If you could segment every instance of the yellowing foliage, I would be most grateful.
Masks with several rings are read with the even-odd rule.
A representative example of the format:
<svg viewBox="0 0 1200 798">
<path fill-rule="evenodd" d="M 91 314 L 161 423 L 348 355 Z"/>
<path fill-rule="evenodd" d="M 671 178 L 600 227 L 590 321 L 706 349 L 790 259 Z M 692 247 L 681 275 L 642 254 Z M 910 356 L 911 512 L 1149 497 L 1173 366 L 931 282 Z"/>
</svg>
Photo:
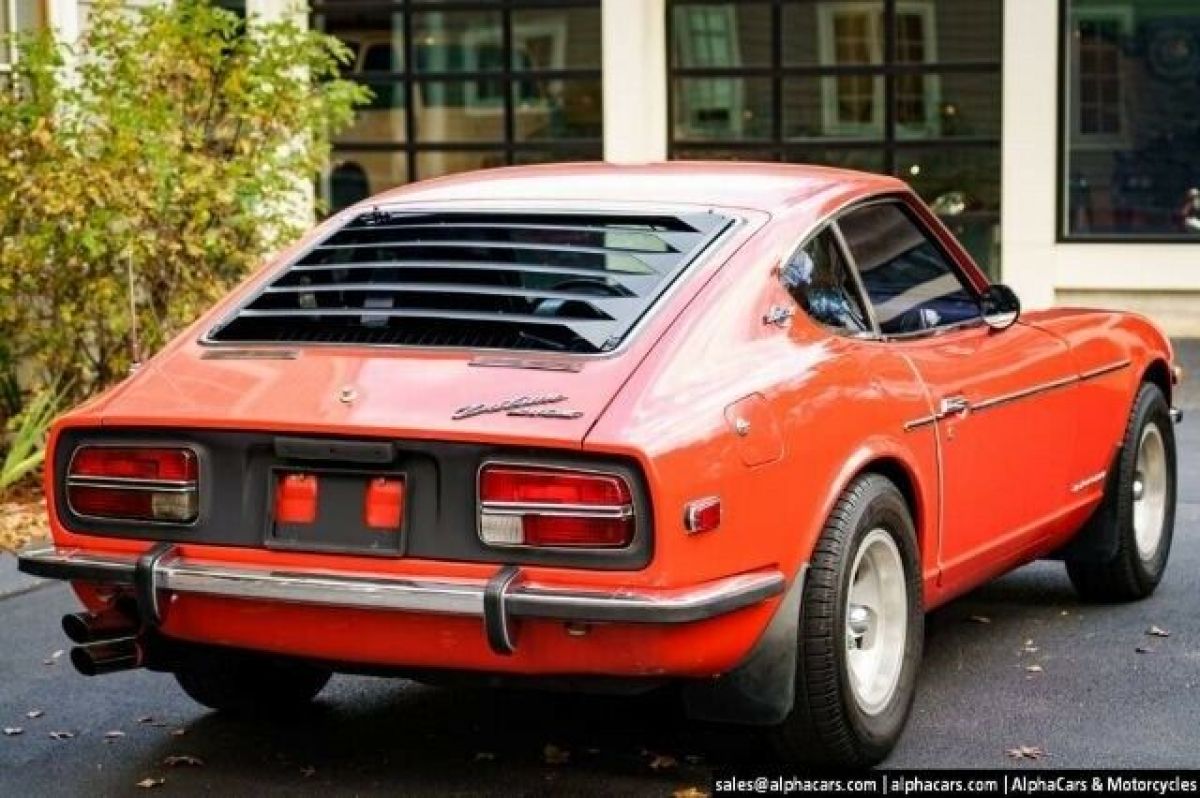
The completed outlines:
<svg viewBox="0 0 1200 798">
<path fill-rule="evenodd" d="M 244 22 L 202 0 L 182 0 L 132 10 L 117 0 L 98 0 L 90 14 L 88 31 L 71 51 L 45 34 L 20 40 L 21 58 L 11 81 L 0 87 L 0 351 L 0 362 L 35 364 L 36 382 L 70 384 L 76 399 L 106 386 L 126 373 L 131 357 L 130 284 L 136 299 L 137 327 L 144 354 L 152 353 L 239 280 L 264 254 L 292 240 L 308 222 L 296 214 L 296 192 L 327 164 L 331 135 L 351 122 L 355 106 L 369 100 L 368 91 L 337 76 L 350 55 L 336 39 L 286 22 Z"/>
</svg>

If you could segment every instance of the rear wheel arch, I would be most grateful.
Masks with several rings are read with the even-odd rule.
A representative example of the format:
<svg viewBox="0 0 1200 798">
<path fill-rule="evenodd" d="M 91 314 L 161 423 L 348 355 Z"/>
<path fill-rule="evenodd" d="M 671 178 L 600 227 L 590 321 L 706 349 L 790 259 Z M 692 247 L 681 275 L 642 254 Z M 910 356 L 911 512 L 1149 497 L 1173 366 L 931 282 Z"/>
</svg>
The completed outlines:
<svg viewBox="0 0 1200 798">
<path fill-rule="evenodd" d="M 880 475 L 893 483 L 902 495 L 912 518 L 917 538 L 918 554 L 922 556 L 934 539 L 937 530 L 931 527 L 931 519 L 935 517 L 924 497 L 924 487 L 916 465 L 899 444 L 890 441 L 883 445 L 867 445 L 846 459 L 846 465 L 830 484 L 831 489 L 819 515 L 819 524 L 823 525 L 847 488 L 863 475 L 872 473 Z M 811 553 L 811 548 L 805 553 L 804 561 L 808 560 Z M 812 540 L 814 546 L 816 541 L 815 535 Z"/>
<path fill-rule="evenodd" d="M 1166 360 L 1160 357 L 1154 357 L 1147 365 L 1138 384 L 1152 383 L 1160 389 L 1169 406 L 1172 402 L 1172 378 L 1170 368 Z M 1136 388 L 1134 398 L 1136 401 Z"/>
</svg>

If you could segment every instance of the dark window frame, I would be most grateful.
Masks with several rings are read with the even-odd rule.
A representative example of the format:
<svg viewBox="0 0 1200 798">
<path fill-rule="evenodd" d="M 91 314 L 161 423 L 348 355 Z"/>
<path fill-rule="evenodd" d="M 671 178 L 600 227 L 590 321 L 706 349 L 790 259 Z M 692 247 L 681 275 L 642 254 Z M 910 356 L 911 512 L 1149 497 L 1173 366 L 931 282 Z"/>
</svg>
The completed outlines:
<svg viewBox="0 0 1200 798">
<path fill-rule="evenodd" d="M 553 138 L 519 141 L 516 136 L 514 89 L 524 81 L 557 80 L 592 80 L 602 84 L 602 67 L 576 68 L 515 68 L 512 57 L 514 15 L 521 11 L 584 8 L 599 8 L 601 0 L 397 0 L 313 0 L 309 10 L 310 25 L 317 30 L 325 30 L 319 22 L 320 16 L 349 8 L 361 13 L 377 12 L 385 16 L 399 15 L 402 23 L 404 69 L 374 72 L 360 76 L 366 84 L 393 83 L 403 92 L 405 111 L 405 141 L 370 141 L 338 140 L 333 147 L 333 153 L 348 152 L 403 153 L 408 183 L 431 177 L 419 174 L 419 158 L 424 153 L 449 152 L 486 152 L 502 156 L 504 166 L 520 163 L 520 155 L 528 153 L 551 154 L 561 160 L 593 160 L 602 156 L 603 132 L 598 137 Z M 461 82 L 482 81 L 495 82 L 505 87 L 501 111 L 503 117 L 501 138 L 495 140 L 423 141 L 418 139 L 413 105 L 416 85 L 441 81 Z M 436 12 L 494 12 L 500 15 L 502 56 L 499 70 L 445 71 L 416 71 L 413 13 Z"/>
<path fill-rule="evenodd" d="M 947 249 L 940 236 L 912 206 L 912 201 L 906 196 L 882 195 L 852 204 L 838 211 L 829 222 L 837 231 L 836 238 L 859 286 L 870 315 L 874 334 L 872 339 L 884 342 L 918 340 L 924 338 L 943 335 L 955 331 L 973 329 L 985 325 L 981 305 L 979 317 L 943 324 L 925 329 L 902 333 L 884 333 L 879 325 L 875 306 L 866 288 L 858 262 L 841 229 L 841 221 L 848 215 L 865 208 L 880 205 L 891 205 L 897 207 L 942 258 L 965 292 L 979 302 L 982 296 L 980 287 L 956 255 Z"/>
<path fill-rule="evenodd" d="M 897 75 L 1002 74 L 1002 59 L 919 63 L 897 63 L 895 25 L 899 0 L 882 0 L 884 29 L 884 55 L 881 63 L 845 65 L 790 65 L 783 62 L 783 10 L 787 5 L 813 5 L 819 0 L 667 0 L 666 34 L 668 59 L 667 111 L 669 159 L 687 157 L 689 152 L 713 150 L 742 150 L 772 154 L 772 160 L 788 161 L 790 156 L 820 150 L 871 150 L 883 153 L 885 173 L 896 174 L 897 154 L 901 150 L 947 148 L 999 148 L 1000 136 L 979 136 L 912 138 L 899 136 L 896 115 Z M 790 140 L 785 138 L 783 128 L 783 82 L 786 77 L 835 77 L 848 75 L 864 75 L 884 78 L 883 135 L 877 138 L 839 138 L 833 137 Z M 675 8 L 715 4 L 768 5 L 771 19 L 770 65 L 757 66 L 707 67 L 678 67 L 672 58 L 675 29 Z M 772 112 L 770 136 L 765 138 L 679 140 L 675 134 L 675 84 L 679 78 L 766 78 L 771 80 L 771 100 Z"/>
<path fill-rule="evenodd" d="M 1056 199 L 1055 242 L 1059 244 L 1126 244 L 1131 245 L 1152 244 L 1197 245 L 1197 238 L 1186 234 L 1138 233 L 1114 234 L 1110 233 L 1092 234 L 1071 233 L 1068 229 L 1068 197 L 1070 189 L 1067 154 L 1071 129 L 1069 118 L 1071 110 L 1068 106 L 1068 86 L 1070 67 L 1070 55 L 1067 36 L 1071 28 L 1071 0 L 1058 0 L 1057 41 L 1057 94 L 1055 195 Z"/>
</svg>

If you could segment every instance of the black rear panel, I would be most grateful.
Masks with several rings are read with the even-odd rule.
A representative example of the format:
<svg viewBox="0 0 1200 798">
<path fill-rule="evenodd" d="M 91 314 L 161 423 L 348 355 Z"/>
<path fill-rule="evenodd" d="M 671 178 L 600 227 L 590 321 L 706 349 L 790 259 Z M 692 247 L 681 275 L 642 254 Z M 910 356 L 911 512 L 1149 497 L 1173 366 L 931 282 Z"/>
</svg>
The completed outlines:
<svg viewBox="0 0 1200 798">
<path fill-rule="evenodd" d="M 615 348 L 654 302 L 705 248 L 729 226 L 731 219 L 715 214 L 618 214 L 374 211 L 359 215 L 310 249 L 209 335 L 211 341 L 249 343 L 333 343 L 594 352 Z"/>
<path fill-rule="evenodd" d="M 107 430 L 65 430 L 55 450 L 56 502 L 62 523 L 71 531 L 113 537 L 230 546 L 283 549 L 384 557 L 522 564 L 541 564 L 609 570 L 636 570 L 648 565 L 652 552 L 652 514 L 644 480 L 635 464 L 621 459 L 587 458 L 556 452 L 472 444 L 393 440 L 355 440 L 217 431 Z M 488 548 L 478 539 L 476 481 L 480 465 L 491 459 L 610 470 L 624 475 L 632 487 L 637 524 L 633 545 L 621 551 L 558 551 Z M 186 445 L 198 451 L 200 469 L 200 509 L 198 522 L 191 525 L 149 524 L 89 520 L 70 513 L 62 484 L 74 448 L 88 443 Z M 337 477 L 322 505 L 317 525 L 307 531 L 277 527 L 272 518 L 272 494 L 277 472 L 294 471 Z M 370 476 L 401 475 L 405 482 L 405 511 L 402 527 L 391 540 L 365 527 L 361 511 L 362 486 Z"/>
</svg>

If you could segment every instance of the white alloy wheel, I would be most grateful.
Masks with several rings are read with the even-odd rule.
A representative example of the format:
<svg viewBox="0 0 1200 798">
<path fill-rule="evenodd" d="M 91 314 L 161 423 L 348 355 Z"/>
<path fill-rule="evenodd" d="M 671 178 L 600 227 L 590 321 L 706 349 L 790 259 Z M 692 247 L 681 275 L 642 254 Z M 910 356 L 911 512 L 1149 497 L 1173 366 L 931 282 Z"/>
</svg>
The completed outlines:
<svg viewBox="0 0 1200 798">
<path fill-rule="evenodd" d="M 904 660 L 909 612 L 905 573 L 900 553 L 891 535 L 883 528 L 875 528 L 863 539 L 852 567 L 845 617 L 846 659 L 850 685 L 855 701 L 864 713 L 874 716 L 885 709 L 895 693 Z"/>
<path fill-rule="evenodd" d="M 1166 451 L 1161 431 L 1152 421 L 1143 428 L 1138 445 L 1132 489 L 1133 507 L 1132 517 L 1137 548 L 1141 560 L 1148 561 L 1154 557 L 1158 550 L 1163 531 L 1166 510 L 1168 487 L 1168 472 Z"/>
</svg>

